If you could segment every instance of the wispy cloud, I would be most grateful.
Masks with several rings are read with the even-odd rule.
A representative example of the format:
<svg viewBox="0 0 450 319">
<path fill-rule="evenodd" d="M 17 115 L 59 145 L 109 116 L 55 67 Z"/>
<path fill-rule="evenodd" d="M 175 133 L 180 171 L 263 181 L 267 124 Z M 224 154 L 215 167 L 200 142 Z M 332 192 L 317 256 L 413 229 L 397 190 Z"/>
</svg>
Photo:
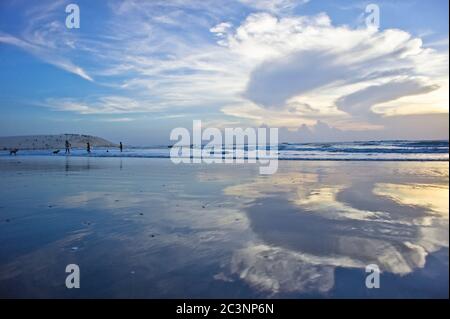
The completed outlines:
<svg viewBox="0 0 450 319">
<path fill-rule="evenodd" d="M 136 120 L 134 118 L 126 117 L 122 117 L 118 118 L 103 118 L 98 121 L 107 122 L 131 122 Z"/>
<path fill-rule="evenodd" d="M 80 66 L 73 62 L 70 58 L 70 51 L 74 49 L 73 44 L 75 40 L 73 33 L 70 33 L 61 20 L 56 18 L 61 16 L 60 12 L 64 12 L 65 5 L 67 1 L 61 0 L 56 1 L 43 1 L 38 4 L 27 6 L 23 13 L 23 18 L 25 25 L 22 31 L 19 35 L 13 35 L 0 31 L 0 43 L 13 45 L 31 54 L 45 62 L 68 72 L 75 74 L 88 81 L 93 81 L 93 78 Z"/>
<path fill-rule="evenodd" d="M 252 8 L 265 12 L 269 12 L 273 14 L 284 14 L 289 13 L 298 6 L 309 2 L 309 0 L 238 0 L 242 3 Z"/>
<path fill-rule="evenodd" d="M 82 114 L 115 114 L 138 113 L 147 112 L 151 110 L 154 111 L 158 111 L 162 109 L 162 107 L 149 105 L 144 101 L 121 96 L 102 96 L 98 97 L 88 97 L 83 100 L 70 98 L 49 98 L 42 104 L 57 111 L 67 111 Z"/>
<path fill-rule="evenodd" d="M 16 46 L 30 53 L 49 64 L 53 65 L 64 70 L 77 75 L 88 81 L 94 81 L 86 72 L 83 68 L 74 64 L 68 59 L 64 57 L 54 54 L 46 48 L 26 41 L 4 33 L 0 33 L 0 43 L 4 43 Z"/>
</svg>

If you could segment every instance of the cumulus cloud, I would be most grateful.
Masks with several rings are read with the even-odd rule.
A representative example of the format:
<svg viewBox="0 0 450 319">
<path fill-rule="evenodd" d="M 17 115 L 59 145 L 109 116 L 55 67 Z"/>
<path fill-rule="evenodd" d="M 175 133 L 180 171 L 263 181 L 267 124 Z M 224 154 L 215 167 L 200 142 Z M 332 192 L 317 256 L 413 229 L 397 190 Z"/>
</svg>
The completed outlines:
<svg viewBox="0 0 450 319">
<path fill-rule="evenodd" d="M 292 97 L 321 87 L 343 78 L 347 74 L 348 70 L 344 65 L 340 65 L 333 63 L 334 56 L 330 54 L 319 51 L 307 51 L 298 53 L 268 62 L 263 63 L 252 71 L 244 96 L 255 103 L 267 107 L 281 107 L 285 106 L 288 99 Z"/>
<path fill-rule="evenodd" d="M 277 18 L 268 14 L 253 14 L 230 35 L 224 45 L 233 51 L 241 53 L 247 61 L 252 59 L 258 61 L 252 71 L 242 96 L 262 108 L 274 108 L 283 109 L 293 103 L 303 103 L 322 110 L 331 106 L 336 112 L 342 111 L 341 116 L 351 116 L 364 117 L 368 121 L 372 113 L 371 108 L 378 104 L 389 103 L 395 107 L 396 101 L 405 96 L 425 95 L 439 89 L 442 97 L 447 91 L 448 55 L 422 47 L 422 41 L 401 30 L 387 30 L 380 32 L 369 29 L 354 29 L 344 26 L 337 27 L 332 25 L 327 15 L 323 14 L 312 17 L 297 17 Z M 443 111 L 447 101 L 444 97 L 438 104 L 430 105 L 427 111 L 431 113 Z"/>
</svg>

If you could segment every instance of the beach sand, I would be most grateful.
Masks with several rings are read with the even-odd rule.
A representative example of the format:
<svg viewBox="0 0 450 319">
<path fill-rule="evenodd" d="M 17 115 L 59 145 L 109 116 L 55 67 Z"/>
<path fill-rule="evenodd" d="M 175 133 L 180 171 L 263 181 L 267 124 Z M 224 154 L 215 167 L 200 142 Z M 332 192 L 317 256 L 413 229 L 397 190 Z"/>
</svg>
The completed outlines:
<svg viewBox="0 0 450 319">
<path fill-rule="evenodd" d="M 47 297 L 70 298 L 268 298 L 272 297 L 299 298 L 399 298 L 448 298 L 449 188 L 449 162 L 280 161 L 278 173 L 268 176 L 259 175 L 257 165 L 183 164 L 175 165 L 168 159 L 152 159 L 22 156 L 0 158 L 0 298 L 40 298 Z M 80 266 L 81 280 L 79 289 L 66 289 L 66 265 L 75 263 Z M 375 263 L 381 269 L 380 288 L 367 290 L 365 266 Z"/>
</svg>

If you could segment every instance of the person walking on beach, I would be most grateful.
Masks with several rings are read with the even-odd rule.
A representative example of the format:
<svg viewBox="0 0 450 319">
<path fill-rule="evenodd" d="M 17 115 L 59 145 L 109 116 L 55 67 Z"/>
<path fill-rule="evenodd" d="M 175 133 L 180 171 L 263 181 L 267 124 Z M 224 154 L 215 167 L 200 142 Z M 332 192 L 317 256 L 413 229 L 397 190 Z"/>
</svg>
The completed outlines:
<svg viewBox="0 0 450 319">
<path fill-rule="evenodd" d="M 123 145 L 121 141 L 119 145 L 120 151 L 121 153 L 123 150 Z"/>
<path fill-rule="evenodd" d="M 65 143 L 65 154 L 70 154 L 70 146 L 71 146 L 68 140 L 66 140 Z"/>
<path fill-rule="evenodd" d="M 90 155 L 91 151 L 91 147 L 89 142 L 87 142 L 87 151 Z"/>
</svg>

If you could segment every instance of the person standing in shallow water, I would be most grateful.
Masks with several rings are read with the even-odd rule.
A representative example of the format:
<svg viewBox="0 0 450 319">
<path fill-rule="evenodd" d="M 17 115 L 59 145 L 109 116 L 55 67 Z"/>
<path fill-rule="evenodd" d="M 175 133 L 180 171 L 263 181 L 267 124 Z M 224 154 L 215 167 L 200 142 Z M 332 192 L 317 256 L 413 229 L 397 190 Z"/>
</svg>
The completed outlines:
<svg viewBox="0 0 450 319">
<path fill-rule="evenodd" d="M 123 150 L 123 145 L 121 141 L 119 145 L 120 151 L 121 153 Z"/>
<path fill-rule="evenodd" d="M 89 142 L 87 142 L 87 152 L 90 153 L 91 153 L 91 147 Z"/>
<path fill-rule="evenodd" d="M 70 154 L 70 146 L 71 146 L 68 140 L 66 140 L 65 143 L 65 152 L 66 154 Z"/>
</svg>

